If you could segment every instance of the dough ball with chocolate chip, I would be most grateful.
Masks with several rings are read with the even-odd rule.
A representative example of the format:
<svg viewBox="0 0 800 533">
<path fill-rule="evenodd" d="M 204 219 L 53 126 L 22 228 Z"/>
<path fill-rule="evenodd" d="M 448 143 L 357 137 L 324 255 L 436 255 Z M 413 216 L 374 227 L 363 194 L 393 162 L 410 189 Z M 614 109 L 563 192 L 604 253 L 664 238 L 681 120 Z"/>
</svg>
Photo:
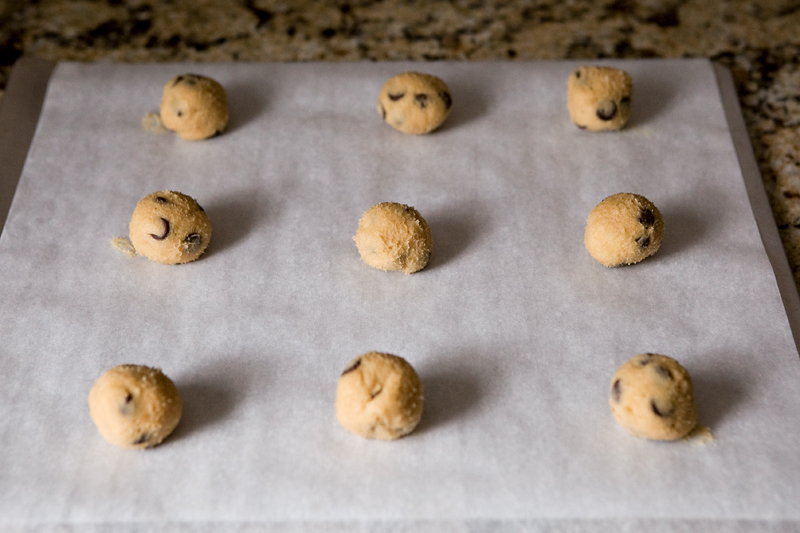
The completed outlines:
<svg viewBox="0 0 800 533">
<path fill-rule="evenodd" d="M 606 198 L 591 210 L 586 224 L 584 242 L 586 249 L 595 260 L 608 267 L 614 267 L 637 263 L 654 254 L 661 245 L 664 229 L 663 218 L 655 205 L 643 196 L 629 193 L 619 193 Z"/>
<path fill-rule="evenodd" d="M 228 123 L 229 115 L 226 93 L 221 85 L 213 79 L 204 76 L 193 74 L 183 74 L 173 78 L 165 85 L 160 110 L 161 121 L 166 128 L 174 132 L 183 139 L 192 140 L 202 140 L 222 133 Z"/>
<path fill-rule="evenodd" d="M 593 131 L 612 130 L 618 130 L 624 127 L 630 116 L 633 90 L 632 79 L 627 72 L 610 67 L 583 66 L 574 71 L 568 78 L 567 106 L 571 119 L 579 128 Z"/>
<path fill-rule="evenodd" d="M 211 226 L 208 216 L 203 209 L 193 198 L 178 192 L 164 190 L 148 195 L 138 203 L 133 213 L 129 226 L 129 238 L 136 252 L 153 261 L 164 264 L 172 264 L 185 263 L 197 259 L 205 250 L 210 242 Z"/>
<path fill-rule="evenodd" d="M 336 397 L 336 416 L 341 425 L 350 432 L 368 439 L 394 440 L 410 433 L 420 421 L 423 409 L 423 387 L 417 374 L 410 364 L 401 357 L 384 353 L 370 352 L 354 359 L 347 366 L 338 381 Z"/>
<path fill-rule="evenodd" d="M 420 270 L 426 266 L 432 253 L 433 243 L 432 234 L 425 220 L 415 208 L 403 204 L 387 202 L 375 205 L 365 212 L 361 218 L 354 239 L 361 258 L 369 265 L 377 269 L 399 271 L 409 274 Z"/>
<path fill-rule="evenodd" d="M 636 356 L 619 367 L 611 380 L 609 403 L 613 414 L 618 423 L 634 436 L 657 440 L 675 440 L 686 436 L 697 424 L 697 415 L 692 384 L 689 374 L 675 359 L 662 355 L 649 353 Z"/>
<path fill-rule="evenodd" d="M 418 135 L 428 133 L 439 127 L 449 115 L 452 104 L 452 96 L 446 84 L 440 79 L 431 75 L 414 72 L 405 72 L 389 79 L 380 91 L 378 103 L 378 111 L 387 123 L 401 132 Z"/>
<path fill-rule="evenodd" d="M 182 401 L 177 388 L 171 380 L 158 369 L 145 366 L 128 364 L 114 367 L 104 373 L 94 384 L 88 396 L 90 415 L 101 435 L 109 442 L 124 448 L 141 449 L 156 445 L 163 441 L 176 427 L 182 415 Z"/>
</svg>

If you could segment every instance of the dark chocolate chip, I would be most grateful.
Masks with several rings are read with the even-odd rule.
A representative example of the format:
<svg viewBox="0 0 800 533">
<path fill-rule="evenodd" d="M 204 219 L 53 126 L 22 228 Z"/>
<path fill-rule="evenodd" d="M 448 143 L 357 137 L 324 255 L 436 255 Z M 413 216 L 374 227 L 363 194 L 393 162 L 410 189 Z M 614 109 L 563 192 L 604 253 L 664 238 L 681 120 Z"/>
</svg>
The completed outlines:
<svg viewBox="0 0 800 533">
<path fill-rule="evenodd" d="M 580 78 L 581 76 L 581 72 L 582 71 L 579 70 L 575 71 L 575 76 L 576 78 Z"/>
<path fill-rule="evenodd" d="M 670 409 L 670 410 L 666 412 L 662 412 L 658 407 L 655 400 L 651 400 L 651 408 L 654 413 L 658 416 L 664 418 L 671 416 L 674 410 L 675 409 Z"/>
<path fill-rule="evenodd" d="M 645 249 L 649 247 L 650 243 L 650 237 L 648 236 L 641 236 L 636 239 L 637 244 L 638 244 L 641 249 Z"/>
<path fill-rule="evenodd" d="M 389 93 L 388 95 L 389 99 L 393 101 L 397 101 L 405 96 L 406 92 L 402 92 L 404 93 L 394 94 Z"/>
<path fill-rule="evenodd" d="M 133 445 L 137 445 L 145 443 L 150 439 L 149 435 L 145 433 L 140 436 L 137 440 L 132 443 Z"/>
<path fill-rule="evenodd" d="M 187 236 L 184 240 L 190 247 L 195 248 L 200 246 L 203 240 L 201 235 L 197 233 L 192 233 Z"/>
<path fill-rule="evenodd" d="M 375 392 L 372 393 L 370 399 L 373 399 L 382 392 L 382 388 L 381 388 Z"/>
<path fill-rule="evenodd" d="M 422 108 L 426 108 L 428 99 L 428 95 L 423 93 L 418 93 L 420 94 L 416 94 L 414 98 L 417 104 Z"/>
<path fill-rule="evenodd" d="M 210 137 L 213 138 L 220 136 L 222 134 L 222 130 L 217 129 L 219 130 L 214 131 L 216 132 Z"/>
<path fill-rule="evenodd" d="M 130 416 L 132 413 L 132 407 L 131 403 L 133 399 L 132 393 L 128 392 L 126 396 L 123 404 L 120 408 L 120 412 L 125 416 Z"/>
<path fill-rule="evenodd" d="M 648 358 L 647 358 L 639 361 L 640 366 L 645 366 L 652 362 L 652 359 Z M 652 354 L 646 354 L 648 357 L 654 355 Z"/>
<path fill-rule="evenodd" d="M 159 196 L 157 196 L 156 198 L 155 196 L 155 201 L 162 204 L 168 204 L 169 202 L 169 200 L 163 197 Z"/>
<path fill-rule="evenodd" d="M 587 126 L 578 124 L 577 127 L 582 130 L 584 130 L 588 127 Z"/>
<path fill-rule="evenodd" d="M 164 240 L 168 235 L 170 231 L 170 222 L 162 217 L 161 220 L 163 221 L 164 225 L 164 231 L 163 235 L 159 236 L 158 235 L 150 234 L 151 237 L 157 240 Z"/>
<path fill-rule="evenodd" d="M 658 366 L 654 367 L 657 373 L 662 377 L 666 379 L 672 380 L 673 376 L 670 370 L 666 367 L 662 365 L 656 365 Z"/>
<path fill-rule="evenodd" d="M 612 399 L 618 404 L 621 398 L 621 386 L 620 379 L 616 379 L 612 387 Z"/>
<path fill-rule="evenodd" d="M 347 368 L 342 372 L 342 376 L 353 371 L 354 371 L 360 366 L 361 362 L 361 358 L 358 358 L 352 365 Z"/>
<path fill-rule="evenodd" d="M 438 94 L 439 96 L 443 101 L 445 105 L 446 109 L 450 109 L 452 105 L 452 98 L 450 94 L 448 92 L 444 91 L 440 91 Z"/>
<path fill-rule="evenodd" d="M 648 208 L 642 208 L 640 213 L 639 222 L 645 226 L 653 226 L 655 222 L 655 217 L 653 212 Z"/>
<path fill-rule="evenodd" d="M 599 104 L 596 110 L 596 114 L 598 118 L 604 121 L 609 121 L 613 119 L 617 112 L 617 107 L 616 103 L 610 100 L 606 100 Z"/>
<path fill-rule="evenodd" d="M 176 77 L 172 85 L 172 87 L 174 87 L 181 82 L 184 78 L 184 77 L 185 76 L 181 75 L 177 77 Z"/>
<path fill-rule="evenodd" d="M 196 204 L 199 210 L 203 212 L 205 212 L 204 208 L 201 205 L 197 204 Z"/>
<path fill-rule="evenodd" d="M 183 114 L 181 110 L 178 110 L 176 113 L 178 117 L 182 117 Z"/>
<path fill-rule="evenodd" d="M 383 105 L 381 104 L 380 106 L 382 118 L 385 120 L 387 114 L 385 109 Z"/>
<path fill-rule="evenodd" d="M 620 104 L 626 105 L 630 104 L 631 101 L 631 97 L 629 96 L 625 96 L 620 99 Z"/>
</svg>

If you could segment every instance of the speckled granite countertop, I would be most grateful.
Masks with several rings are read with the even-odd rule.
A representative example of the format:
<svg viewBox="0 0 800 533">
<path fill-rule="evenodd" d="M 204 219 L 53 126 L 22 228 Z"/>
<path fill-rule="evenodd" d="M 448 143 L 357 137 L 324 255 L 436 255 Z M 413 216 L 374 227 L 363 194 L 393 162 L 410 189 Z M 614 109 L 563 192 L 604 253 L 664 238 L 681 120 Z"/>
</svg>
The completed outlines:
<svg viewBox="0 0 800 533">
<path fill-rule="evenodd" d="M 462 1 L 366 0 L 347 2 L 304 0 L 106 0 L 0 0 L 0 90 L 4 89 L 13 63 L 23 54 L 56 60 L 139 62 L 162 61 L 332 61 L 375 60 L 509 60 L 668 57 L 707 57 L 732 69 L 762 176 L 796 281 L 800 287 L 800 49 L 800 0 L 466 0 Z"/>
</svg>

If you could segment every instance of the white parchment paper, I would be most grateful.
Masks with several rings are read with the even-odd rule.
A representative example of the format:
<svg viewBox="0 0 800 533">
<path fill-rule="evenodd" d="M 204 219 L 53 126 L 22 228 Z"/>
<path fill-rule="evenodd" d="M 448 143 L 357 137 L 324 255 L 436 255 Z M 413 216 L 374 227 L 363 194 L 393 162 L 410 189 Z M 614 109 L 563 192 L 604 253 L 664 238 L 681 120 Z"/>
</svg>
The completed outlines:
<svg viewBox="0 0 800 533">
<path fill-rule="evenodd" d="M 52 78 L 34 141 L 0 242 L 0 524 L 196 523 L 273 523 L 293 532 L 322 523 L 416 523 L 485 525 L 556 519 L 800 520 L 800 363 L 773 274 L 751 211 L 710 62 L 681 60 L 614 63 L 633 75 L 635 92 L 631 125 L 620 133 L 591 133 L 572 126 L 565 109 L 566 79 L 577 63 L 278 64 L 108 65 L 59 64 Z M 633 438 L 614 422 L 607 404 L 608 381 L 620 363 L 646 350 L 676 357 L 693 375 L 701 423 L 710 427 L 716 441 L 654 442 Z M 427 390 L 423 422 L 411 436 L 391 443 L 360 440 L 339 427 L 332 410 L 337 376 L 351 358 L 370 349 L 400 354 L 416 367 Z M 88 415 L 86 396 L 97 376 L 122 362 L 158 366 L 175 381 L 184 396 L 184 419 L 165 444 L 143 452 L 120 450 L 101 439 Z M 165 187 L 192 195 L 206 208 L 214 227 L 211 247 L 198 262 L 167 267 L 119 253 L 110 246 L 111 237 L 123 236 L 137 200 Z M 665 218 L 666 236 L 659 254 L 635 266 L 607 270 L 592 259 L 582 245 L 586 216 L 602 198 L 622 191 L 641 193 L 656 203 Z M 429 267 L 411 276 L 374 270 L 361 262 L 352 240 L 361 213 L 382 200 L 415 205 L 432 227 L 436 247 Z M 164 82 L 185 71 L 210 75 L 226 86 L 233 111 L 229 132 L 210 141 L 190 142 L 141 130 L 142 116 L 157 109 Z M 409 68 L 440 75 L 453 91 L 454 111 L 440 131 L 421 137 L 404 135 L 383 124 L 375 108 L 378 91 L 388 77 Z"/>
</svg>

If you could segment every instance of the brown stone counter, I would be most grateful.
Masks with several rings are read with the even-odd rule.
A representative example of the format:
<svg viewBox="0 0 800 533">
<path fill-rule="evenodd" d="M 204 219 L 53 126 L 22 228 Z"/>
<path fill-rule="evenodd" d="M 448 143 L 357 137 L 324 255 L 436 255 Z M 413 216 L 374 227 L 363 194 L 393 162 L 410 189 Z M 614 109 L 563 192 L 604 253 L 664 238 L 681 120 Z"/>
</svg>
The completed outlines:
<svg viewBox="0 0 800 533">
<path fill-rule="evenodd" d="M 652 0 L 432 1 L 368 0 L 348 2 L 239 0 L 122 0 L 108 1 L 76 0 L 0 0 L 0 90 L 5 88 L 12 65 L 23 54 L 57 60 L 137 62 L 172 61 L 520 60 L 667 57 L 707 57 L 732 69 L 749 132 L 796 283 L 800 284 L 800 45 L 800 0 Z"/>
</svg>

